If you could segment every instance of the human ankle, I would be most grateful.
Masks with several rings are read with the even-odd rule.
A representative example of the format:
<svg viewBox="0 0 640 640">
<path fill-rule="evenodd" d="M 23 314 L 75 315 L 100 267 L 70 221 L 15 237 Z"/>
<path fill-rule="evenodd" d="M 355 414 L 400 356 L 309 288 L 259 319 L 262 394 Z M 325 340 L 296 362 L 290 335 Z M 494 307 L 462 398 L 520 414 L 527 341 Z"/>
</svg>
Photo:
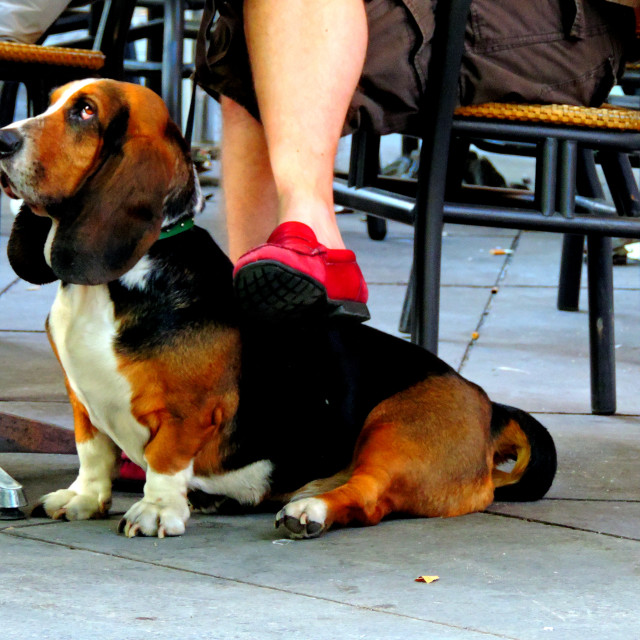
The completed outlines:
<svg viewBox="0 0 640 640">
<path fill-rule="evenodd" d="M 333 207 L 333 202 L 329 205 L 323 202 L 311 201 L 304 203 L 295 203 L 289 202 L 288 206 L 282 206 L 279 215 L 279 223 L 295 221 L 305 224 L 313 230 L 319 242 L 329 248 L 334 249 L 340 249 L 345 248 L 344 242 L 341 236 L 340 231 L 335 218 L 335 213 Z"/>
</svg>

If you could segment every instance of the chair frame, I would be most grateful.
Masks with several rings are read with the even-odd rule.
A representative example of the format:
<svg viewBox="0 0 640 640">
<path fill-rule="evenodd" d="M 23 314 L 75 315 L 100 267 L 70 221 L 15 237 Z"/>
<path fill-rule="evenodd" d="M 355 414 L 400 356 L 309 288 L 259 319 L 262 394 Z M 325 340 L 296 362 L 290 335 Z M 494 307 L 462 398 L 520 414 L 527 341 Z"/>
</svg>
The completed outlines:
<svg viewBox="0 0 640 640">
<path fill-rule="evenodd" d="M 595 161 L 590 149 L 595 146 L 602 156 L 603 167 L 630 191 L 637 187 L 624 173 L 629 168 L 627 154 L 640 149 L 640 132 L 605 131 L 574 127 L 478 120 L 454 116 L 465 29 L 470 0 L 453 0 L 437 4 L 436 23 L 426 94 L 441 99 L 425 101 L 419 174 L 416 188 L 407 181 L 383 179 L 377 176 L 372 160 L 363 161 L 376 147 L 375 142 L 364 142 L 367 132 L 356 137 L 352 160 L 360 158 L 361 169 L 351 172 L 351 183 L 342 179 L 334 180 L 334 194 L 337 203 L 384 218 L 414 225 L 414 260 L 409 289 L 412 320 L 411 340 L 436 354 L 438 348 L 442 222 L 565 233 L 565 257 L 561 279 L 559 306 L 571 307 L 579 289 L 583 236 L 588 236 L 588 258 L 592 412 L 611 415 L 616 409 L 611 236 L 640 238 L 640 225 L 635 212 L 616 201 L 617 209 L 604 202 L 601 186 L 595 174 Z M 449 155 L 459 153 L 473 138 L 522 142 L 534 146 L 540 168 L 534 196 L 508 190 L 498 191 L 497 201 L 480 205 L 472 203 L 463 190 L 455 190 L 456 178 L 448 167 Z"/>
<path fill-rule="evenodd" d="M 51 64 L 46 62 L 20 62 L 0 61 L 0 80 L 26 84 L 30 115 L 43 111 L 47 106 L 49 92 L 56 86 L 75 79 L 98 74 L 103 77 L 122 79 L 123 71 L 124 48 L 126 41 L 128 28 L 135 8 L 135 3 L 128 0 L 104 0 L 104 5 L 90 50 L 101 52 L 104 56 L 104 64 L 99 68 L 90 68 L 81 66 Z M 1 126 L 9 123 L 12 118 L 9 114 L 9 102 L 3 106 Z M 53 51 L 58 47 L 50 47 L 46 45 L 37 45 L 49 51 Z M 82 44 L 86 44 L 86 39 L 82 39 Z M 86 4 L 91 4 L 90 0 Z"/>
</svg>

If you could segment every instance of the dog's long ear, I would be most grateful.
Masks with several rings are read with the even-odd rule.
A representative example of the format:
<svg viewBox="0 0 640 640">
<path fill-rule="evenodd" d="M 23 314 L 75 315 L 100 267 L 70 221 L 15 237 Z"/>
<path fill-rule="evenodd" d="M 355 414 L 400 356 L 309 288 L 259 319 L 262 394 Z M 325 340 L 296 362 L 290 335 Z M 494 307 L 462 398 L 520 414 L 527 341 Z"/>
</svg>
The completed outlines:
<svg viewBox="0 0 640 640">
<path fill-rule="evenodd" d="M 204 206 L 204 200 L 193 162 L 191 158 L 191 152 L 178 127 L 170 120 L 165 131 L 166 140 L 175 153 L 175 172 L 164 203 L 163 217 L 168 222 L 172 222 L 187 215 L 193 216 L 201 212 Z"/>
<path fill-rule="evenodd" d="M 45 260 L 44 254 L 46 241 L 51 227 L 51 218 L 35 215 L 27 205 L 23 204 L 13 224 L 7 250 L 10 264 L 17 275 L 21 278 L 34 284 L 45 284 L 55 281 L 57 277 Z"/>
<path fill-rule="evenodd" d="M 51 248 L 51 268 L 65 282 L 80 284 L 101 284 L 115 280 L 131 268 L 148 250 L 158 237 L 163 219 L 163 202 L 167 194 L 174 171 L 175 156 L 163 141 L 135 138 L 125 142 L 120 151 L 109 157 L 101 168 L 83 187 L 73 200 L 64 204 L 56 218 L 59 223 Z"/>
</svg>

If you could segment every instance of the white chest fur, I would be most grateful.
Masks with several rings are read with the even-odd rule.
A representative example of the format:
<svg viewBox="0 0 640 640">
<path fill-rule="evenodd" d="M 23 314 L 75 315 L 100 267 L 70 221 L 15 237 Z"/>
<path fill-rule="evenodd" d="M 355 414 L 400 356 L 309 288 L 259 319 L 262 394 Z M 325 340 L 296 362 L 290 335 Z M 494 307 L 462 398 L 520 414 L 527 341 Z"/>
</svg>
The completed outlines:
<svg viewBox="0 0 640 640">
<path fill-rule="evenodd" d="M 87 410 L 93 425 L 107 435 L 139 465 L 144 466 L 143 448 L 149 436 L 148 430 L 138 423 L 131 413 L 131 388 L 129 382 L 118 370 L 117 361 L 113 347 L 117 329 L 113 305 L 106 285 L 90 286 L 70 285 L 60 286 L 49 317 L 49 328 L 62 365 L 72 389 Z"/>
</svg>

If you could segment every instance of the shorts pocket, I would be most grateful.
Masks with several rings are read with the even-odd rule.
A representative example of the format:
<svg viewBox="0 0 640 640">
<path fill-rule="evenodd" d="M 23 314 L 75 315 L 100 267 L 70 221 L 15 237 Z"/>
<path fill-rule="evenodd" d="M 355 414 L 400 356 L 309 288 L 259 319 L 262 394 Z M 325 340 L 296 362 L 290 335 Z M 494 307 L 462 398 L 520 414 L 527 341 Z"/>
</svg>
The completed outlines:
<svg viewBox="0 0 640 640">
<path fill-rule="evenodd" d="M 571 104 L 576 103 L 588 106 L 599 106 L 605 101 L 616 81 L 615 62 L 614 57 L 609 57 L 600 65 L 570 80 L 547 85 L 540 90 L 540 101 L 546 103 L 566 103 Z"/>
<path fill-rule="evenodd" d="M 492 53 L 521 46 L 557 41 L 565 39 L 565 24 L 558 0 L 540 0 L 517 3 L 517 11 L 512 0 L 474 0 L 471 5 L 467 44 L 474 53 Z M 560 0 L 571 2 L 575 0 Z"/>
</svg>

